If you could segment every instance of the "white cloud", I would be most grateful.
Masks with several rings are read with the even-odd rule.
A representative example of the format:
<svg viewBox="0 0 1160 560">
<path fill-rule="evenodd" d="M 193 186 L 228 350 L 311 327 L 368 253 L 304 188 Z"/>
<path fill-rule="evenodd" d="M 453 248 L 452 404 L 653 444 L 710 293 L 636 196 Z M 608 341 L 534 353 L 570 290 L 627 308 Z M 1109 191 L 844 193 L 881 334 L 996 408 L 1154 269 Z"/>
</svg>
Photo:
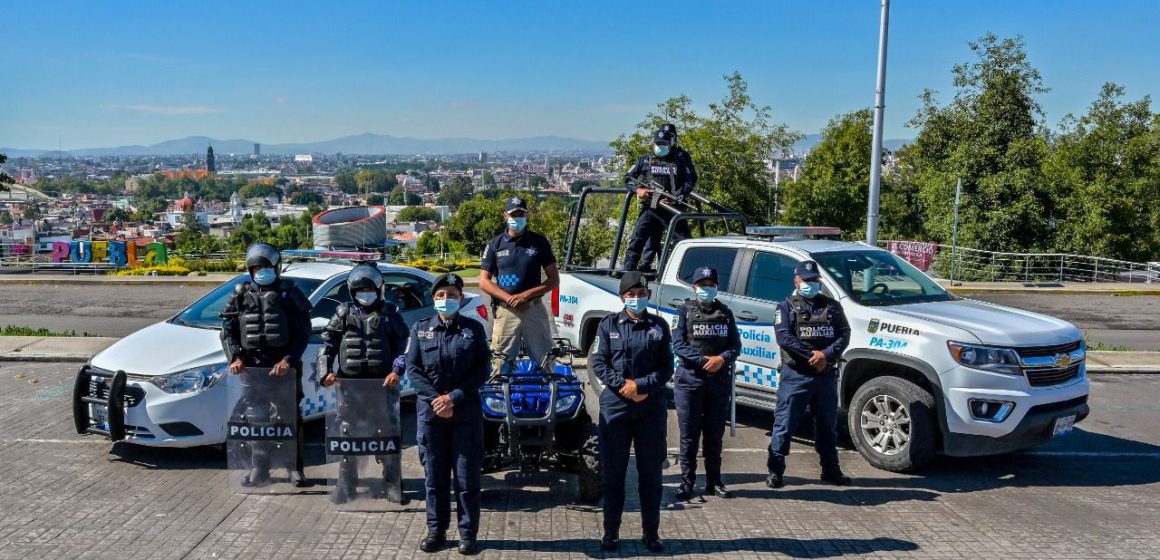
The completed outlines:
<svg viewBox="0 0 1160 560">
<path fill-rule="evenodd" d="M 112 109 L 145 114 L 172 115 L 181 115 L 204 114 L 217 113 L 222 112 L 222 109 L 213 107 L 197 105 L 181 106 L 171 106 L 140 104 L 132 104 L 130 105 L 111 105 Z"/>
</svg>

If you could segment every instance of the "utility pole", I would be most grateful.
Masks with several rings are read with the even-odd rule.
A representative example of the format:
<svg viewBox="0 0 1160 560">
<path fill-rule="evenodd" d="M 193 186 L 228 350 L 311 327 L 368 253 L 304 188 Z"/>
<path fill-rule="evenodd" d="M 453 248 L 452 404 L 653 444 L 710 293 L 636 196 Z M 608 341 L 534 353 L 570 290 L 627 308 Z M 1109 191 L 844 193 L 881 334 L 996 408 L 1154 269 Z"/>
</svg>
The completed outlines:
<svg viewBox="0 0 1160 560">
<path fill-rule="evenodd" d="M 889 0 L 881 0 L 881 12 L 876 91 L 874 114 L 871 162 L 871 175 L 869 189 L 866 243 L 872 246 L 876 245 L 879 216 L 879 203 L 881 183 L 881 163 L 883 152 L 883 118 L 885 103 L 886 71 L 888 35 Z"/>
<path fill-rule="evenodd" d="M 952 261 L 950 269 L 950 281 L 952 286 L 956 285 L 954 280 L 957 266 L 958 232 L 958 222 L 962 188 L 961 177 L 957 181 L 955 195 L 953 212 L 952 235 Z"/>
</svg>

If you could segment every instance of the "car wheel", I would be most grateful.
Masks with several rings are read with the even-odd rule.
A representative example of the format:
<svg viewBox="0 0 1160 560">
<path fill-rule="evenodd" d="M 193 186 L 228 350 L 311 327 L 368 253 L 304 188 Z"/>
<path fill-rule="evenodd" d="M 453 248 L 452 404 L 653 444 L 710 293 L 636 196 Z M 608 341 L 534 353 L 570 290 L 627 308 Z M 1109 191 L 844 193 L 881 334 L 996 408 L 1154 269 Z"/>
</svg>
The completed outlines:
<svg viewBox="0 0 1160 560">
<path fill-rule="evenodd" d="M 847 415 L 849 433 L 856 449 L 873 467 L 894 472 L 910 472 L 921 468 L 930 462 L 935 455 L 936 431 L 937 427 L 934 399 L 929 392 L 909 381 L 897 377 L 885 376 L 870 380 L 856 391 Z"/>
<path fill-rule="evenodd" d="M 590 504 L 596 504 L 602 497 L 602 477 L 597 429 L 590 420 L 585 427 L 587 434 L 583 446 L 580 451 L 580 459 L 578 467 L 578 498 L 581 503 Z"/>
</svg>

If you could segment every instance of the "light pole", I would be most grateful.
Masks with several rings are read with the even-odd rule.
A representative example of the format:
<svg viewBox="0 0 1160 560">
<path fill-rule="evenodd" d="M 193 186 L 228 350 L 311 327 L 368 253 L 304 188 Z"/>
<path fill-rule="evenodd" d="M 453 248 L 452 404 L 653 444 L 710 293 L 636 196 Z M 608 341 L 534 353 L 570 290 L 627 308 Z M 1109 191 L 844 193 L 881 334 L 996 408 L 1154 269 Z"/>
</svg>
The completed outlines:
<svg viewBox="0 0 1160 560">
<path fill-rule="evenodd" d="M 889 0 L 881 0 L 881 13 L 876 90 L 871 157 L 871 175 L 869 189 L 866 243 L 870 245 L 876 245 L 879 214 L 879 202 L 881 182 L 881 163 L 883 151 L 883 118 L 885 102 L 886 72 L 889 8 Z"/>
</svg>

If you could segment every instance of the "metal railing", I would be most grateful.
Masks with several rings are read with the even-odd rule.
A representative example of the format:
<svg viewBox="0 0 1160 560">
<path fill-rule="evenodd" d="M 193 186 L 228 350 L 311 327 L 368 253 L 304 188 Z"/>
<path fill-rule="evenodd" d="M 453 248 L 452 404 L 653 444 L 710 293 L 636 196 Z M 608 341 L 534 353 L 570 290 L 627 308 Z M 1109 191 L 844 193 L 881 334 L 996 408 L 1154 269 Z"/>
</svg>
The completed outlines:
<svg viewBox="0 0 1160 560">
<path fill-rule="evenodd" d="M 947 244 L 935 246 L 933 257 L 925 271 L 933 277 L 956 281 L 1015 282 L 1027 283 L 1072 282 L 1160 283 L 1160 262 L 1142 263 L 1093 256 L 1058 253 L 1025 253 L 997 252 L 965 247 L 957 247 Z M 889 249 L 891 241 L 880 241 L 879 245 Z"/>
</svg>

